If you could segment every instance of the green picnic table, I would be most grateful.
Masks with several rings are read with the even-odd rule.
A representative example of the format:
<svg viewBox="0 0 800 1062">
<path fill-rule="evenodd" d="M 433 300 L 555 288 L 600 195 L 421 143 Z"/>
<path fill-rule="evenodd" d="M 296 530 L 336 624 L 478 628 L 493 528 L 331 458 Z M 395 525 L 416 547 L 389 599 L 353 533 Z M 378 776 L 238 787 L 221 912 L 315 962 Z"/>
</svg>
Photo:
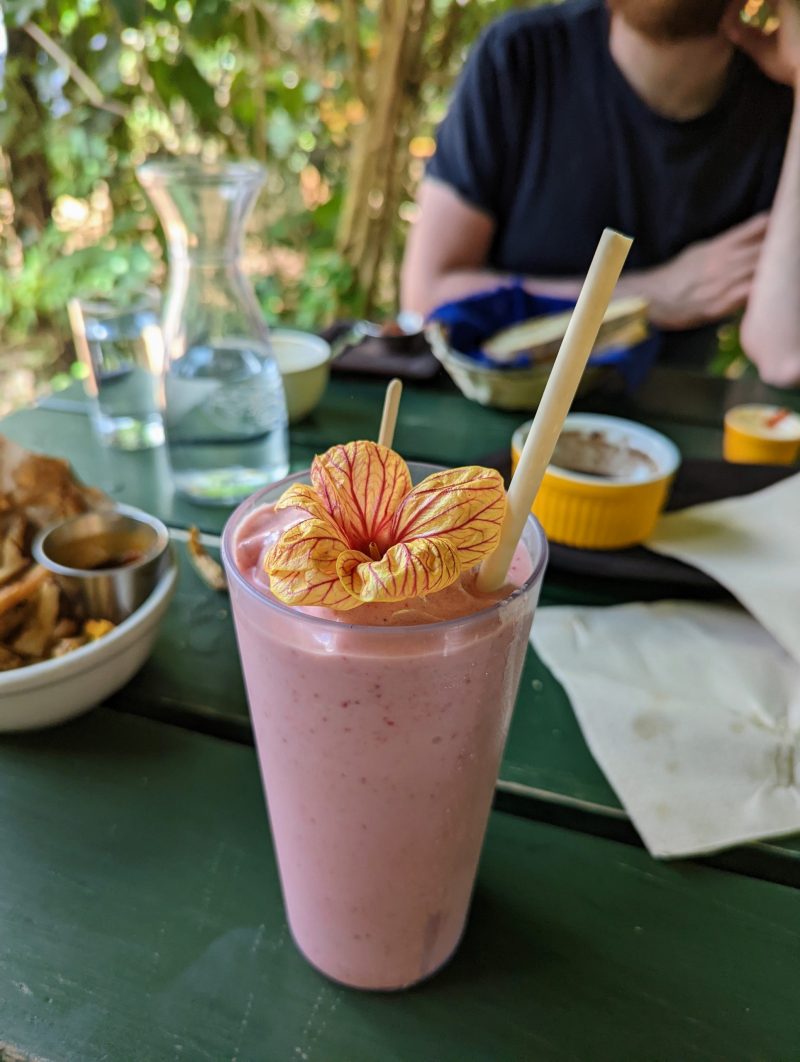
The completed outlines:
<svg viewBox="0 0 800 1062">
<path fill-rule="evenodd" d="M 329 983 L 300 959 L 286 930 L 227 599 L 208 589 L 184 562 L 178 589 L 149 663 L 109 704 L 64 728 L 0 739 L 0 908 L 0 1060 L 255 1060 L 790 1059 L 800 1057 L 800 1024 L 795 1003 L 800 937 L 800 839 L 746 846 L 701 862 L 658 863 L 648 856 L 584 743 L 563 689 L 529 650 L 464 944 L 446 970 L 428 983 L 401 995 L 360 994 Z M 199 525 L 213 550 L 227 513 L 174 499 L 162 450 L 133 454 L 99 450 L 94 441 L 81 394 L 72 392 L 5 419 L 1 430 L 23 445 L 70 458 L 81 476 L 117 498 L 153 511 L 171 526 L 179 554 L 187 526 Z M 776 400 L 755 378 L 724 382 L 690 370 L 657 369 L 634 401 L 619 395 L 589 398 L 582 406 L 635 417 L 670 435 L 686 456 L 719 457 L 723 410 L 737 402 Z M 477 407 L 442 383 L 406 389 L 395 446 L 409 458 L 457 465 L 507 452 L 512 431 L 526 417 Z M 376 436 L 384 383 L 342 376 L 333 379 L 318 411 L 292 431 L 292 465 L 298 469 L 336 440 Z M 540 603 L 608 603 L 630 599 L 636 587 L 576 584 L 550 572 Z M 777 400 L 800 410 L 800 395 L 780 393 Z"/>
</svg>

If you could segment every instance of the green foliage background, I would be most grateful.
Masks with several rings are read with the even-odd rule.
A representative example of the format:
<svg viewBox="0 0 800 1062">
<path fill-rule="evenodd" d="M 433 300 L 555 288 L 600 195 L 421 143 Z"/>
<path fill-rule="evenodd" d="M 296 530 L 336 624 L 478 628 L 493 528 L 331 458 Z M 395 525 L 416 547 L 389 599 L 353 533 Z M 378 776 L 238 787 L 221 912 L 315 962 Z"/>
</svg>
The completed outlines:
<svg viewBox="0 0 800 1062">
<path fill-rule="evenodd" d="M 135 179 L 135 166 L 150 155 L 191 153 L 211 157 L 258 157 L 267 163 L 270 175 L 252 227 L 251 255 L 258 291 L 267 315 L 291 321 L 301 327 L 317 327 L 360 306 L 352 269 L 335 250 L 336 226 L 347 179 L 353 133 L 366 114 L 355 83 L 379 51 L 378 28 L 381 0 L 7 0 L 9 51 L 0 121 L 0 356 L 41 376 L 60 363 L 68 340 L 65 306 L 70 295 L 124 294 L 163 274 L 162 251 L 154 217 Z M 449 91 L 467 50 L 487 22 L 516 4 L 508 0 L 430 0 L 420 127 L 409 137 L 406 186 L 392 238 L 391 261 L 398 261 L 415 182 L 422 172 L 426 140 L 443 114 Z M 386 310 L 394 295 L 391 275 L 381 290 Z"/>
</svg>

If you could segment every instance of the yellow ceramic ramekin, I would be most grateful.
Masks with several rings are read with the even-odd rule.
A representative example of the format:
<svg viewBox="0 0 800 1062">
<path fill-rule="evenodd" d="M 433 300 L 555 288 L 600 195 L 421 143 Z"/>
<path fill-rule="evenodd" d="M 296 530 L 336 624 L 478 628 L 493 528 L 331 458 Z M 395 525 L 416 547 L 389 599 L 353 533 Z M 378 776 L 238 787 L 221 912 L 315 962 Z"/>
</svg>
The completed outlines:
<svg viewBox="0 0 800 1062">
<path fill-rule="evenodd" d="M 641 543 L 651 533 L 666 502 L 670 486 L 680 462 L 680 453 L 672 442 L 657 432 L 631 421 L 603 415 L 586 413 L 568 415 L 563 431 L 599 432 L 612 444 L 632 446 L 650 458 L 658 470 L 651 474 L 645 472 L 631 478 L 601 478 L 549 465 L 532 509 L 551 541 L 574 547 L 594 549 L 618 549 Z M 516 430 L 512 439 L 512 465 L 515 469 L 531 424 L 529 421 Z"/>
<path fill-rule="evenodd" d="M 800 416 L 791 411 L 772 428 L 768 425 L 769 419 L 781 411 L 779 406 L 749 404 L 735 407 L 726 413 L 724 421 L 723 454 L 725 460 L 735 463 L 774 464 L 788 465 L 795 463 L 800 456 Z"/>
</svg>

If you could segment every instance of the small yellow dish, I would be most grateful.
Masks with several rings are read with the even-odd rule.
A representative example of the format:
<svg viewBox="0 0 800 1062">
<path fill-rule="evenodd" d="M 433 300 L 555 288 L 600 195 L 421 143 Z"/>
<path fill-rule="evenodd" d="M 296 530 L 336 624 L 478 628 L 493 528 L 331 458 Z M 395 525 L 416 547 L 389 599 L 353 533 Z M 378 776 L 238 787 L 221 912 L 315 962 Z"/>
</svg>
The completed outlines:
<svg viewBox="0 0 800 1062">
<path fill-rule="evenodd" d="M 787 465 L 795 463 L 800 456 L 800 416 L 792 412 L 785 412 L 779 407 L 770 405 L 748 404 L 735 407 L 726 412 L 724 421 L 723 454 L 725 460 L 734 463 L 774 464 Z"/>
<path fill-rule="evenodd" d="M 567 417 L 551 463 L 548 467 L 532 509 L 551 541 L 572 547 L 592 549 L 618 549 L 635 545 L 645 540 L 653 530 L 666 502 L 671 484 L 680 462 L 680 454 L 676 446 L 664 436 L 642 425 L 616 417 L 588 414 L 571 414 Z M 512 467 L 515 468 L 531 425 L 530 421 L 516 430 L 512 439 Z"/>
</svg>

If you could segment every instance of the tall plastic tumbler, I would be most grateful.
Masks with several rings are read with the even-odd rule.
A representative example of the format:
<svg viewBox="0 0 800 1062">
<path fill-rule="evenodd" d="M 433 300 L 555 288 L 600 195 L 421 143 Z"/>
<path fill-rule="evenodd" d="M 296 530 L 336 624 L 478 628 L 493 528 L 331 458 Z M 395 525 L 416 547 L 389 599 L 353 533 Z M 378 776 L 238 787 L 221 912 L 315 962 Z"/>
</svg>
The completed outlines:
<svg viewBox="0 0 800 1062">
<path fill-rule="evenodd" d="M 223 534 L 223 557 L 229 578 L 233 613 L 288 920 L 296 944 L 309 962 L 333 980 L 362 989 L 400 989 L 430 976 L 454 954 L 464 928 L 499 765 L 517 693 L 529 632 L 548 555 L 545 537 L 532 516 L 523 535 L 528 577 L 509 597 L 469 616 L 416 626 L 364 626 L 316 616 L 278 602 L 247 579 L 237 564 L 237 535 L 244 521 L 259 507 L 275 502 L 291 482 L 309 482 L 303 473 L 259 492 L 235 510 Z M 411 464 L 415 483 L 436 469 Z"/>
</svg>

